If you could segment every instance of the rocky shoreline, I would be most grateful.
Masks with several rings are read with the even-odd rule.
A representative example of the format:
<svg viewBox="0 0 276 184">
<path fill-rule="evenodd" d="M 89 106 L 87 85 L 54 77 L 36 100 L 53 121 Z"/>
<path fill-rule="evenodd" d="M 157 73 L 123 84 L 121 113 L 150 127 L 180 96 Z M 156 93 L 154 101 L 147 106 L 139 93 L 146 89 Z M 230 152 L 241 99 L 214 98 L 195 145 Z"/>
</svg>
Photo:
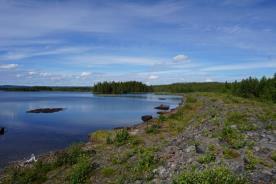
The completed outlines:
<svg viewBox="0 0 276 184">
<path fill-rule="evenodd" d="M 39 183 L 70 183 L 75 176 L 85 183 L 133 183 L 137 184 L 150 183 L 177 183 L 186 178 L 192 173 L 192 178 L 197 179 L 199 174 L 202 178 L 205 170 L 214 168 L 211 172 L 224 172 L 227 181 L 239 181 L 239 183 L 274 183 L 276 179 L 276 108 L 275 104 L 268 104 L 245 99 L 224 94 L 202 93 L 186 94 L 182 104 L 177 108 L 171 110 L 158 118 L 154 118 L 142 123 L 128 127 L 120 127 L 107 131 L 98 131 L 91 134 L 88 142 L 79 146 L 70 148 L 39 157 L 38 160 L 43 164 L 38 167 L 36 163 L 12 169 L 13 173 L 20 173 L 10 180 L 15 182 L 31 170 L 34 176 L 43 171 L 44 181 Z M 85 161 L 71 160 L 79 155 L 85 155 Z M 7 178 L 12 175 L 7 172 L 0 175 Z M 217 177 L 223 176 L 221 173 L 217 173 Z M 216 178 L 223 182 L 225 178 Z M 75 168 L 86 168 L 81 171 Z M 51 169 L 44 171 L 46 166 Z M 194 171 L 183 174 L 191 169 Z M 72 156 L 72 148 L 75 152 Z"/>
</svg>

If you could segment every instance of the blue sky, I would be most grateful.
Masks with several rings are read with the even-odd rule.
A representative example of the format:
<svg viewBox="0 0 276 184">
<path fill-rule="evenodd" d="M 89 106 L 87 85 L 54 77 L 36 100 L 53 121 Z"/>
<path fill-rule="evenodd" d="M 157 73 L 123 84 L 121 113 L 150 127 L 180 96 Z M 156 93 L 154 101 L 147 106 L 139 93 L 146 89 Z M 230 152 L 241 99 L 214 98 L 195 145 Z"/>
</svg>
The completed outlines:
<svg viewBox="0 0 276 184">
<path fill-rule="evenodd" d="M 71 0 L 0 0 L 0 84 L 27 85 L 91 85 L 99 81 L 110 80 L 121 81 L 136 80 L 151 84 L 164 84 L 177 82 L 232 81 L 251 76 L 272 76 L 276 71 L 276 0 L 180 0 L 145 1 L 123 0 L 119 1 L 111 0 L 81 0 L 75 1 Z"/>
</svg>

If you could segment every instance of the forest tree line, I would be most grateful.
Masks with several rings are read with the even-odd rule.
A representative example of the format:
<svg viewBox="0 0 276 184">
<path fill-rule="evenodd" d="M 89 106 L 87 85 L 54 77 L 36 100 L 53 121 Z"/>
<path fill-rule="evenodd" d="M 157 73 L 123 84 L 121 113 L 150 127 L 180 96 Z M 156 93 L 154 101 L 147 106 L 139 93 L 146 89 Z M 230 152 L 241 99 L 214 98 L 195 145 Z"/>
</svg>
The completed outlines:
<svg viewBox="0 0 276 184">
<path fill-rule="evenodd" d="M 276 72 L 273 77 L 269 78 L 263 77 L 260 79 L 250 77 L 246 79 L 244 79 L 239 82 L 235 81 L 235 82 L 229 84 L 225 82 L 225 86 L 226 90 L 230 91 L 232 94 L 247 98 L 258 98 L 263 100 L 276 102 Z"/>
<path fill-rule="evenodd" d="M 94 85 L 92 89 L 92 90 L 94 93 L 107 94 L 117 94 L 134 93 L 151 92 L 153 91 L 151 86 L 147 86 L 147 85 L 142 83 L 142 82 L 133 81 L 123 82 L 110 82 L 104 81 L 106 82 L 100 82 Z"/>
<path fill-rule="evenodd" d="M 256 98 L 267 101 L 272 101 L 276 104 L 276 72 L 273 77 L 269 78 L 263 77 L 259 79 L 251 77 L 244 79 L 239 82 L 235 81 L 236 82 L 229 82 L 221 83 L 215 82 L 193 83 L 178 83 L 166 85 L 161 85 L 153 86 L 155 92 L 163 92 L 176 93 L 199 92 L 219 92 L 230 93 L 234 95 L 243 97 L 248 98 Z"/>
</svg>

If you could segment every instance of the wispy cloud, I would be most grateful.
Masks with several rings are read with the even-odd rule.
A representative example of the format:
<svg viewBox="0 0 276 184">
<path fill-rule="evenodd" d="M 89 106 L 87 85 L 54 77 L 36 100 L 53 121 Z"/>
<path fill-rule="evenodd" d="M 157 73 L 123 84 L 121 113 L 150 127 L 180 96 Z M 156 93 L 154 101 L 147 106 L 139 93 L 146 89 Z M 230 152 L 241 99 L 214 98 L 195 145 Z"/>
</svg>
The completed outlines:
<svg viewBox="0 0 276 184">
<path fill-rule="evenodd" d="M 249 63 L 237 64 L 225 65 L 221 65 L 209 67 L 207 67 L 200 70 L 204 71 L 225 71 L 242 70 L 260 69 L 267 68 L 271 68 L 269 69 L 275 68 L 276 70 L 276 61 L 269 61 L 271 62 L 267 62 Z"/>
<path fill-rule="evenodd" d="M 18 67 L 18 65 L 16 64 L 3 64 L 5 65 L 0 65 L 0 69 L 13 69 Z"/>
</svg>

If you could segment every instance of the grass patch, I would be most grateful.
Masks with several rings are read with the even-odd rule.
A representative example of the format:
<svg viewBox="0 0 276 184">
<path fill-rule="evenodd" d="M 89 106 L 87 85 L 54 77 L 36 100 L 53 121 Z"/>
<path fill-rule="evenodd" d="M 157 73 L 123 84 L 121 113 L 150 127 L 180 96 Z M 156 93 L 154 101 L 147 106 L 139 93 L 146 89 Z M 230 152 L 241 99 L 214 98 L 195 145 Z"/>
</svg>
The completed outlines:
<svg viewBox="0 0 276 184">
<path fill-rule="evenodd" d="M 110 167 L 106 167 L 101 169 L 101 173 L 104 175 L 102 176 L 109 177 L 111 176 L 114 175 L 115 171 L 116 172 L 114 168 Z"/>
<path fill-rule="evenodd" d="M 85 154 L 86 154 L 82 149 L 82 145 L 77 143 L 76 143 L 74 144 L 73 144 L 68 148 L 64 151 L 58 154 L 56 160 L 55 165 L 58 167 L 64 165 L 72 165 L 78 162 L 79 157 Z"/>
<path fill-rule="evenodd" d="M 215 167 L 209 168 L 202 170 L 190 169 L 185 171 L 178 176 L 177 176 L 173 182 L 173 184 L 243 184 L 247 183 L 246 179 L 244 177 L 234 174 L 229 168 L 222 166 L 219 166 Z"/>
<path fill-rule="evenodd" d="M 121 145 L 125 144 L 130 137 L 130 136 L 127 130 L 126 129 L 122 129 L 122 130 L 117 131 L 115 135 L 114 142 L 115 144 L 119 146 L 120 145 Z"/>
<path fill-rule="evenodd" d="M 226 126 L 227 125 L 236 125 L 239 130 L 244 131 L 249 131 L 256 130 L 258 127 L 257 128 L 256 124 L 249 122 L 248 119 L 247 115 L 245 113 L 237 112 L 230 112 L 227 116 Z"/>
<path fill-rule="evenodd" d="M 225 141 L 227 143 L 233 148 L 238 149 L 243 147 L 247 144 L 246 143 L 243 133 L 242 135 L 239 130 L 236 129 L 229 126 L 224 126 L 222 130 L 220 134 L 219 133 L 219 138 L 221 141 Z"/>
<path fill-rule="evenodd" d="M 271 159 L 276 162 L 276 151 L 273 151 L 271 154 Z"/>
<path fill-rule="evenodd" d="M 99 143 L 105 143 L 107 138 L 110 137 L 111 137 L 112 133 L 111 131 L 103 130 L 98 130 L 98 131 L 91 133 L 90 138 L 92 142 Z"/>
<path fill-rule="evenodd" d="M 151 125 L 147 127 L 146 127 L 145 131 L 147 132 L 145 133 L 151 134 L 151 133 L 155 134 L 159 132 L 159 130 L 161 127 L 161 126 L 157 124 L 153 124 Z"/>
<path fill-rule="evenodd" d="M 252 151 L 250 150 L 246 150 L 245 155 L 244 161 L 245 165 L 245 169 L 248 170 L 254 170 L 256 166 L 259 162 L 259 159 L 255 156 L 254 155 Z"/>
<path fill-rule="evenodd" d="M 54 165 L 50 163 L 43 163 L 40 161 L 38 161 L 32 166 L 28 168 L 17 168 L 19 167 L 8 169 L 9 176 L 4 183 L 16 183 L 20 184 L 27 183 L 42 183 L 47 180 L 47 173 L 54 168 Z"/>
<path fill-rule="evenodd" d="M 199 157 L 198 157 L 197 161 L 202 164 L 207 164 L 215 161 L 216 159 L 216 155 L 218 152 L 218 150 L 216 146 L 212 144 L 211 143 L 208 147 L 208 148 L 207 152 Z M 197 144 L 198 143 L 195 143 L 195 147 Z"/>
<path fill-rule="evenodd" d="M 87 177 L 87 176 L 92 169 L 90 161 L 88 156 L 82 155 L 84 156 L 79 157 L 77 163 L 74 165 L 73 166 L 71 171 L 70 174 L 69 179 L 70 177 L 70 183 L 73 184 L 81 184 L 86 183 Z"/>
<path fill-rule="evenodd" d="M 233 149 L 229 148 L 225 148 L 223 151 L 223 154 L 224 158 L 229 159 L 231 159 L 236 158 L 240 156 L 239 152 Z"/>
</svg>

